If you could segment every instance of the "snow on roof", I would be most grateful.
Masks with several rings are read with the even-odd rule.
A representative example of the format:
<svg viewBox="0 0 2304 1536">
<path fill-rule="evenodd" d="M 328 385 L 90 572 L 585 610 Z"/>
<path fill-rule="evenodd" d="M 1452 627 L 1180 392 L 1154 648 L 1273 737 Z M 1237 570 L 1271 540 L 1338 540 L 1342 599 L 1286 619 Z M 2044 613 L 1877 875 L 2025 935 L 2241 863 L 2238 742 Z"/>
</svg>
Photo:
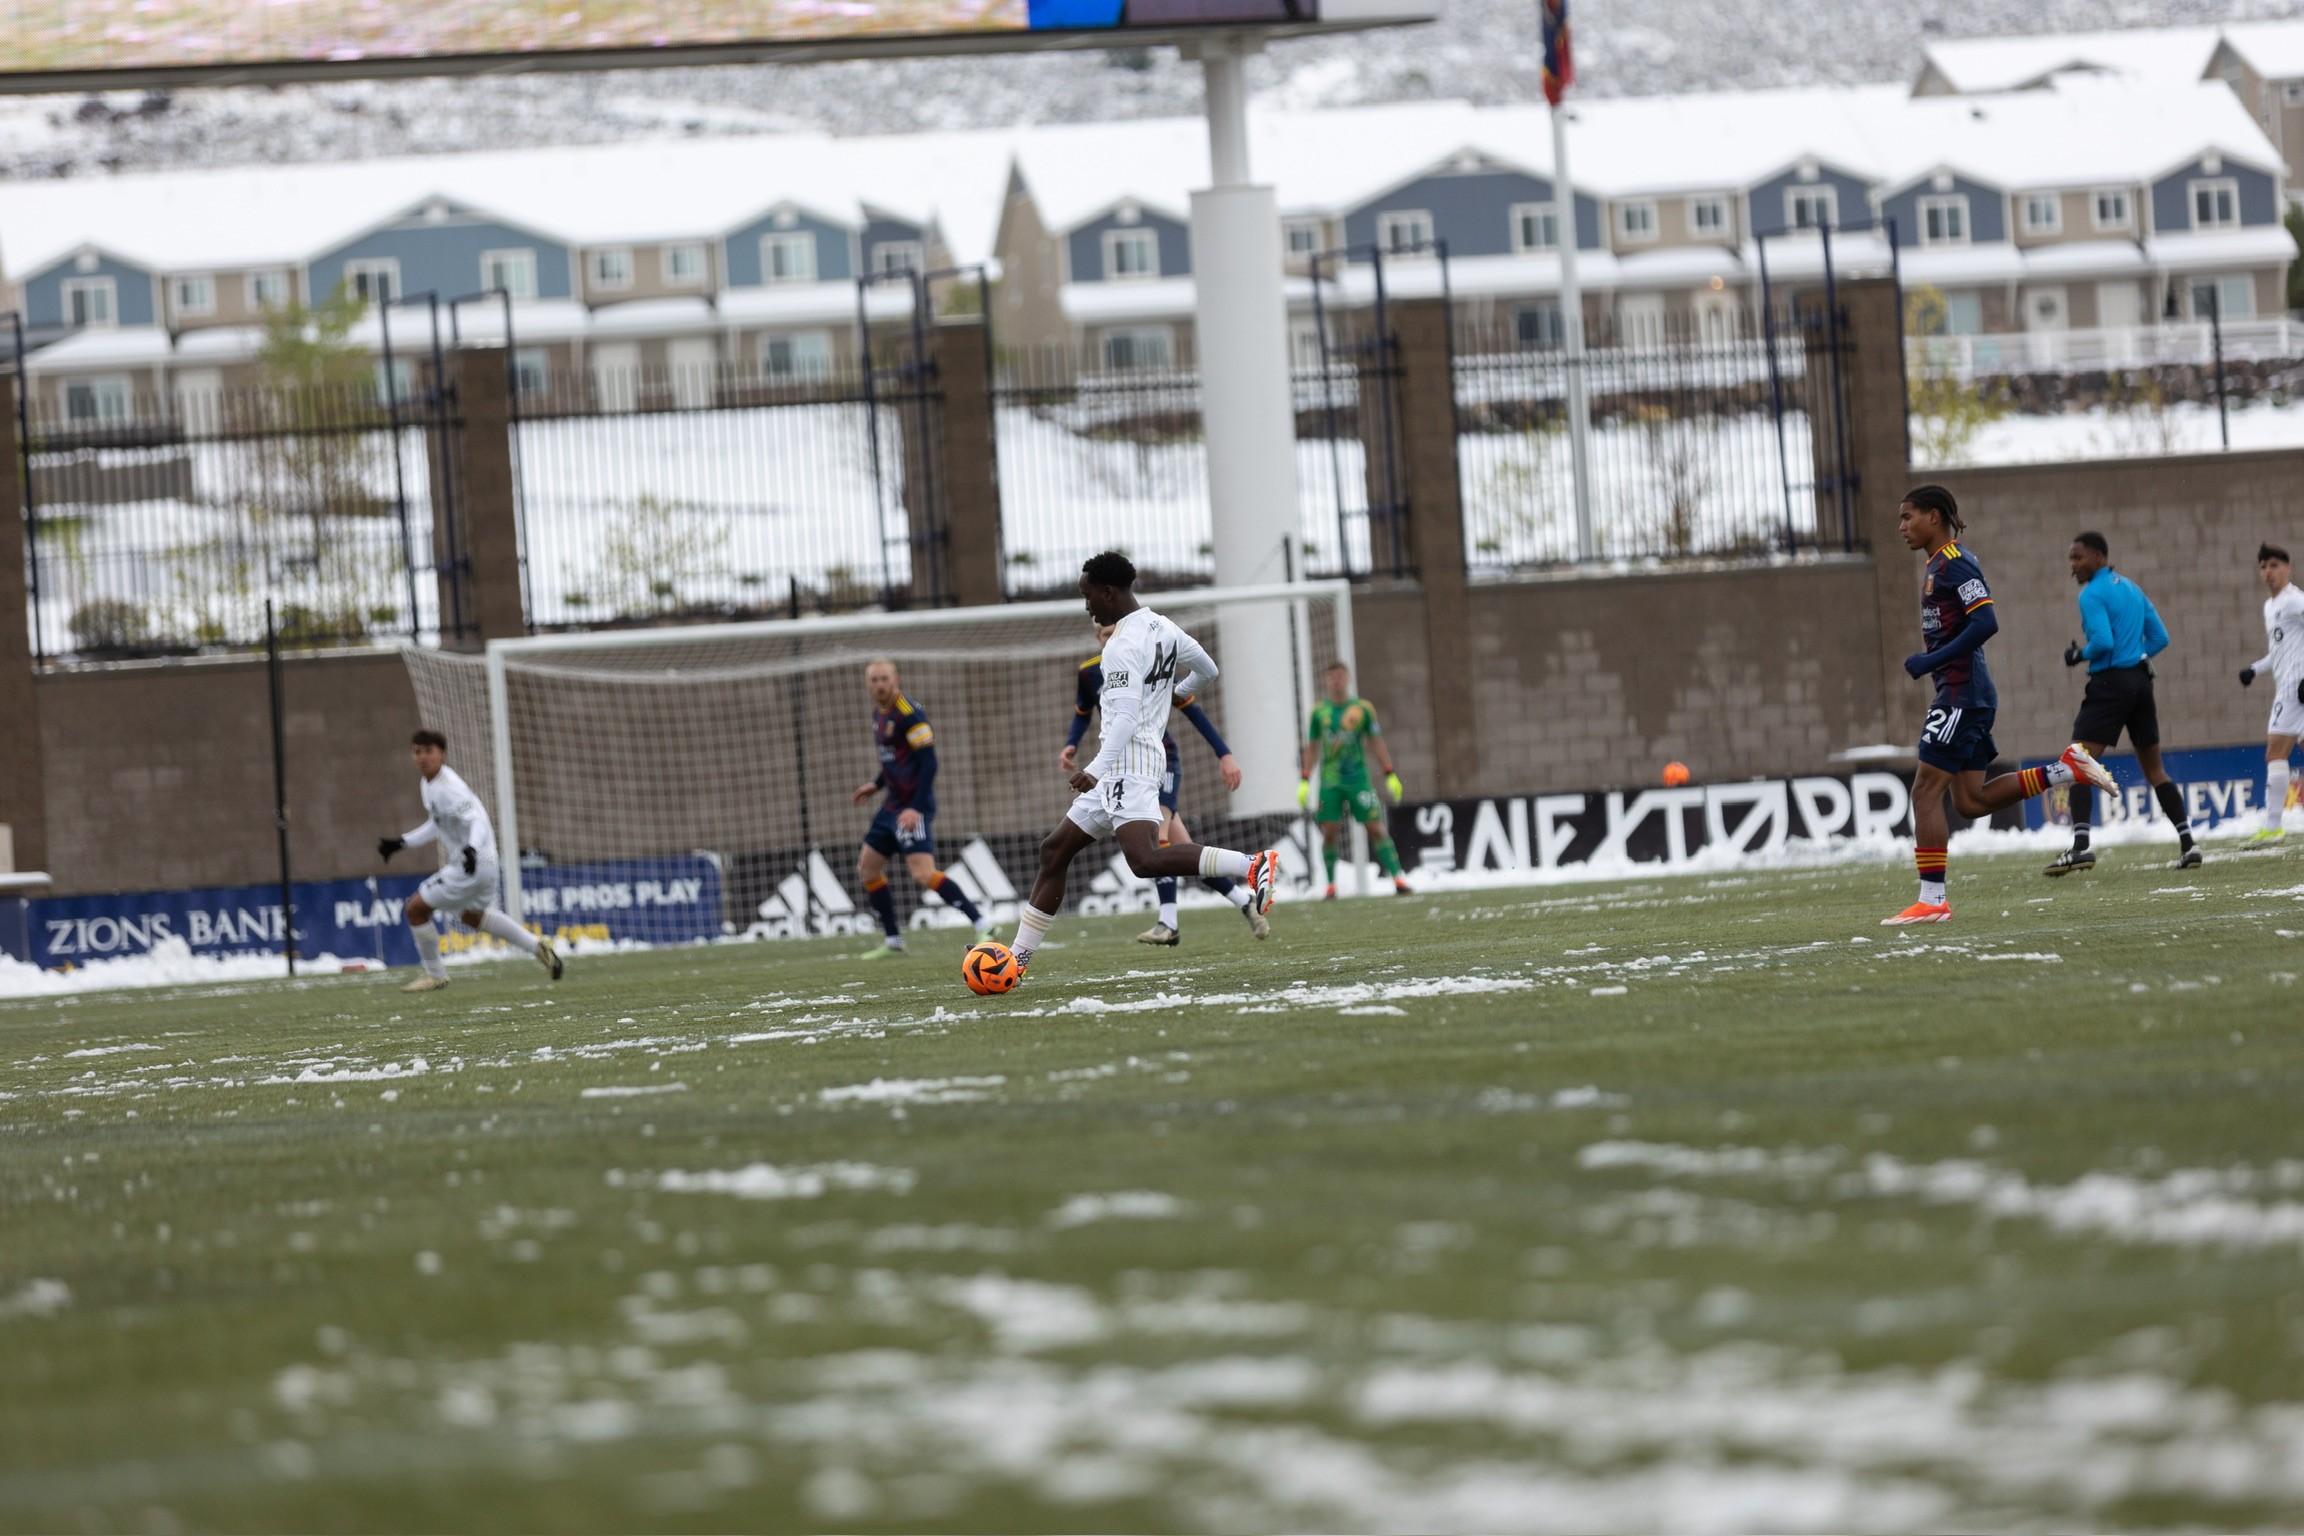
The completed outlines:
<svg viewBox="0 0 2304 1536">
<path fill-rule="evenodd" d="M 2216 45 L 2219 30 L 2211 25 L 1935 41 L 1924 46 L 1924 82 L 1930 72 L 1957 94 L 1978 94 L 2030 89 L 2049 83 L 2055 77 L 2076 73 L 2107 75 L 2149 84 L 2187 84 L 2203 78 Z"/>
<path fill-rule="evenodd" d="M 2003 189 L 2069 187 L 2148 180 L 2210 152 L 2277 174 L 2283 167 L 2279 155 L 2232 90 L 2217 81 L 2167 86 L 2067 77 L 2050 89 L 1983 97 L 1912 98 L 1877 134 L 1886 189 L 1894 190 L 1944 167 Z"/>
<path fill-rule="evenodd" d="M 2304 79 L 2304 21 L 2269 21 L 2226 25 L 2222 30 L 2225 43 L 2259 75 L 2270 80 Z"/>
</svg>

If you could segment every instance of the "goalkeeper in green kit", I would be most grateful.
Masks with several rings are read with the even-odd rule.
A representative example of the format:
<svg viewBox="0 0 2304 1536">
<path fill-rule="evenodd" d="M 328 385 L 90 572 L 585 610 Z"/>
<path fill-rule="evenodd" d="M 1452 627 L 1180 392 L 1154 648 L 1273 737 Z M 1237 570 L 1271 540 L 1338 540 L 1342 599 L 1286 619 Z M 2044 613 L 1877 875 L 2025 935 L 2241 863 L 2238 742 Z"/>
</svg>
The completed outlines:
<svg viewBox="0 0 2304 1536">
<path fill-rule="evenodd" d="M 1327 884 L 1323 899 L 1336 898 L 1336 872 L 1347 815 L 1367 826 L 1374 855 L 1400 895 L 1410 891 L 1370 776 L 1368 757 L 1372 755 L 1394 804 L 1400 803 L 1405 793 L 1383 740 L 1373 705 L 1352 693 L 1350 670 L 1342 660 L 1330 662 L 1325 674 L 1327 697 L 1312 710 L 1300 769 L 1299 802 L 1313 810 L 1322 835 Z"/>
</svg>

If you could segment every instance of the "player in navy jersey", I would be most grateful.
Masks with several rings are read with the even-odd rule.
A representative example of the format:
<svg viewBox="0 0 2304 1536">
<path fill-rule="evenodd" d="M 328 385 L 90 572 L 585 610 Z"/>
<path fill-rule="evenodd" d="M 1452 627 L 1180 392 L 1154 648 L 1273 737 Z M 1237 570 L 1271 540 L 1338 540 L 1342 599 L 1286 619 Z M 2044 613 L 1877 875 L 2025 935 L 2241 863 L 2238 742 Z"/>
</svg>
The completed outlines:
<svg viewBox="0 0 2304 1536">
<path fill-rule="evenodd" d="M 1103 684 L 1102 652 L 1079 664 L 1074 713 L 1058 762 L 1067 774 L 1078 769 L 1078 748 L 1096 711 Z M 1172 732 L 1163 736 L 1166 764 L 1158 795 L 1163 819 L 1158 841 L 1164 846 L 1191 840 L 1178 811 L 1181 754 Z M 1138 937 L 1138 943 L 1172 947 L 1181 943 L 1177 878 L 1164 876 L 1154 881 L 1159 910 L 1156 924 Z M 1213 721 L 1189 696 L 1178 696 L 1176 704 L 1218 757 L 1219 769 L 1228 789 L 1237 789 L 1242 773 Z M 1268 919 L 1254 909 L 1251 893 L 1237 881 L 1216 877 L 1202 879 L 1202 885 L 1232 902 L 1244 914 L 1256 938 L 1263 939 L 1271 933 Z M 1110 626 L 1097 626 L 1097 638 L 1100 645 L 1110 636 Z"/>
<path fill-rule="evenodd" d="M 1978 820 L 2056 785 L 2084 781 L 2110 791 L 2113 777 L 2079 744 L 2071 744 L 2055 764 L 1986 779 L 1997 750 L 1991 734 L 1998 698 L 1981 648 L 1999 629 L 1989 588 L 1975 555 L 1956 541 L 1965 527 L 1950 491 L 1928 484 L 1909 491 L 1900 506 L 1898 528 L 1908 547 L 1928 554 L 1921 604 L 1922 651 L 1905 659 L 1910 677 L 1931 676 L 1936 692 L 1920 737 L 1912 801 L 1920 895 L 1913 905 L 1883 922 L 1888 925 L 1949 921 L 1952 913 L 1945 888 L 1949 823 L 1945 805 L 1947 794 L 1963 816 Z"/>
<path fill-rule="evenodd" d="M 884 931 L 884 944 L 862 957 L 869 959 L 902 953 L 905 946 L 886 872 L 888 859 L 901 853 L 909 873 L 922 890 L 932 890 L 971 921 L 980 935 L 993 926 L 959 886 L 936 868 L 932 826 L 935 813 L 934 782 L 938 768 L 933 730 L 923 709 L 902 692 L 895 662 L 882 657 L 867 664 L 866 686 L 874 705 L 873 730 L 880 770 L 875 779 L 854 789 L 851 802 L 861 806 L 878 792 L 886 795 L 872 821 L 859 851 L 858 877 Z"/>
</svg>

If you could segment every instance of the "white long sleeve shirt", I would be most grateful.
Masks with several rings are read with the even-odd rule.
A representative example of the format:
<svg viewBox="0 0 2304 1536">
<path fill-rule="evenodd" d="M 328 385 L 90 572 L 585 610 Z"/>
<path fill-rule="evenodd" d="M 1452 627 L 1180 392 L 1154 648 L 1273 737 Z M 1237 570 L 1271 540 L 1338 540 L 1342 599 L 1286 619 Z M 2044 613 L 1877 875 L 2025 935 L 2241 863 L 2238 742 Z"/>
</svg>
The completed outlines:
<svg viewBox="0 0 2304 1536">
<path fill-rule="evenodd" d="M 1218 676 L 1217 666 L 1200 644 L 1165 617 L 1141 606 L 1121 619 L 1102 649 L 1101 736 L 1098 754 L 1086 769 L 1101 782 L 1114 774 L 1157 781 L 1166 771 L 1166 735 L 1175 696 L 1197 694 Z"/>
<path fill-rule="evenodd" d="M 402 837 L 405 846 L 416 847 L 440 841 L 443 864 L 460 859 L 463 847 L 472 847 L 481 862 L 492 862 L 498 857 L 490 816 L 481 801 L 456 771 L 444 765 L 435 777 L 421 784 L 421 797 L 428 815 L 426 821 Z"/>
<path fill-rule="evenodd" d="M 2266 600 L 2263 611 L 2268 643 L 2267 653 L 2253 664 L 2257 673 L 2272 673 L 2284 695 L 2293 693 L 2299 681 L 2304 679 L 2304 591 L 2291 583 Z"/>
</svg>

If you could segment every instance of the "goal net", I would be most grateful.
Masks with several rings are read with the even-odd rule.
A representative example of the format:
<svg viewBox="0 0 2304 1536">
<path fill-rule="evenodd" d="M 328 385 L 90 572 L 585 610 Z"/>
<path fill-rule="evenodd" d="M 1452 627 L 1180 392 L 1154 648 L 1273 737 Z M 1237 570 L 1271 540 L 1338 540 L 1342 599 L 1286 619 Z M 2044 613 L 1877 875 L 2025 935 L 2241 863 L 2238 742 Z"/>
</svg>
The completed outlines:
<svg viewBox="0 0 2304 1536">
<path fill-rule="evenodd" d="M 506 908 L 547 931 L 663 943 L 739 934 L 769 937 L 877 931 L 856 876 L 856 852 L 882 797 L 852 798 L 879 770 L 864 668 L 878 656 L 896 661 L 903 691 L 931 720 L 938 763 L 934 832 L 939 866 L 999 921 L 1012 921 L 1037 865 L 1037 847 L 1073 799 L 1058 761 L 1074 712 L 1078 667 L 1097 650 L 1091 625 L 1077 600 L 923 612 L 528 637 L 491 643 L 484 657 L 410 647 L 404 654 L 424 722 L 448 735 L 451 761 L 490 807 L 504 852 Z M 1143 598 L 1208 647 L 1222 675 L 1200 698 L 1247 775 L 1239 794 L 1227 793 L 1213 752 L 1179 711 L 1170 722 L 1181 756 L 1180 810 L 1197 840 L 1246 849 L 1279 847 L 1286 879 L 1302 888 L 1317 865 L 1316 834 L 1295 808 L 1296 752 L 1322 669 L 1332 657 L 1354 661 L 1349 585 L 1328 582 L 1154 594 Z M 1154 896 L 1109 843 L 1081 855 L 1069 884 L 1072 909 L 1106 913 L 1150 905 Z M 891 864 L 891 883 L 908 926 L 958 923 L 960 915 Z M 1092 722 L 1079 754 L 1087 762 L 1100 740 Z"/>
</svg>

